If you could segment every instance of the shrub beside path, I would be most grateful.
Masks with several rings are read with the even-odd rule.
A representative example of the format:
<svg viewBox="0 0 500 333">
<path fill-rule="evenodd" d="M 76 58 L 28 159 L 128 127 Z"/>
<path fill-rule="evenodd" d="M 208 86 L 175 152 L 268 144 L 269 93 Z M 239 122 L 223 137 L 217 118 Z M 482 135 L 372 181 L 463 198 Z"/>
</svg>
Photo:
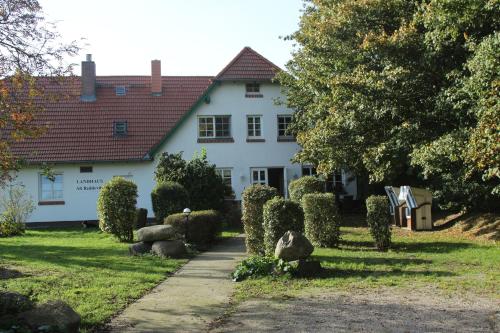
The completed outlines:
<svg viewBox="0 0 500 333">
<path fill-rule="evenodd" d="M 229 276 L 236 264 L 246 256 L 243 235 L 225 241 L 215 246 L 209 251 L 196 256 L 171 277 L 156 287 L 148 294 L 129 306 L 119 315 L 112 320 L 105 330 L 107 332 L 197 332 L 206 330 L 208 324 L 222 314 L 229 304 L 230 298 L 233 292 L 234 285 Z"/>
</svg>

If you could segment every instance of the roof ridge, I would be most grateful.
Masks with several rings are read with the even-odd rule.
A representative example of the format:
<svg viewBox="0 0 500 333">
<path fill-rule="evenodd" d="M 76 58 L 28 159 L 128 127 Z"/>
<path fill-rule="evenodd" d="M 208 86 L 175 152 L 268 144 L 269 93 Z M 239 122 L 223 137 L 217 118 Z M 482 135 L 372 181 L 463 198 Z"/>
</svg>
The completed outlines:
<svg viewBox="0 0 500 333">
<path fill-rule="evenodd" d="M 259 58 L 269 65 L 274 69 L 278 71 L 281 71 L 282 69 L 256 51 L 251 48 L 252 47 L 246 46 L 219 72 L 214 78 L 215 82 L 216 81 L 220 79 L 246 52 L 251 52 L 251 53 Z"/>
</svg>

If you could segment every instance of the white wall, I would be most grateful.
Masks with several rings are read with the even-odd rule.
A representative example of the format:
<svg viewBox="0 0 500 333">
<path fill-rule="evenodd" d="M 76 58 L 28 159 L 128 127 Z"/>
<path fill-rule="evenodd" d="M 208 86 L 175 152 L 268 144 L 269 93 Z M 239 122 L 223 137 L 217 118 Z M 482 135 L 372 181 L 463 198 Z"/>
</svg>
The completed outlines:
<svg viewBox="0 0 500 333">
<path fill-rule="evenodd" d="M 172 138 L 165 143 L 161 150 L 171 153 L 182 151 L 184 159 L 190 159 L 195 152 L 200 152 L 202 148 L 206 148 L 208 160 L 218 167 L 225 167 L 232 168 L 232 185 L 237 199 L 241 199 L 241 193 L 250 183 L 250 168 L 257 167 L 286 167 L 289 180 L 301 176 L 301 165 L 291 164 L 291 159 L 300 147 L 294 142 L 277 142 L 277 114 L 292 114 L 292 110 L 275 104 L 274 99 L 280 97 L 280 87 L 276 84 L 261 84 L 261 92 L 264 98 L 245 98 L 245 83 L 224 83 L 220 86 L 215 88 L 210 95 L 210 103 L 201 105 L 196 112 L 180 127 Z M 198 122 L 197 117 L 203 115 L 231 115 L 231 130 L 234 143 L 197 143 L 198 133 Z M 262 115 L 262 135 L 266 142 L 257 142 L 247 143 L 247 115 Z"/>
</svg>

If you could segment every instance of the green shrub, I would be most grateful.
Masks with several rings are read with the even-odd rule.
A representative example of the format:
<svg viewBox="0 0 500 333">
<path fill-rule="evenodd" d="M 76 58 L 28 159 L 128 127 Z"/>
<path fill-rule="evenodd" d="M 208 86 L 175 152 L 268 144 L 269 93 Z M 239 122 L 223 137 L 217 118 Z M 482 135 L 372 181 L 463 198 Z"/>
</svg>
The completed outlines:
<svg viewBox="0 0 500 333">
<path fill-rule="evenodd" d="M 144 208 L 139 208 L 136 210 L 136 214 L 135 229 L 139 229 L 145 227 L 147 223 L 147 218 L 148 210 Z"/>
<path fill-rule="evenodd" d="M 254 184 L 245 189 L 242 194 L 242 220 L 246 237 L 246 248 L 248 253 L 253 254 L 261 254 L 265 253 L 264 246 L 263 209 L 264 204 L 269 200 L 277 196 L 278 196 L 278 190 L 274 188 L 266 185 Z"/>
<path fill-rule="evenodd" d="M 246 259 L 241 262 L 235 269 L 231 274 L 232 279 L 236 282 L 251 278 L 273 275 L 273 276 L 286 274 L 287 273 L 293 273 L 294 267 L 289 263 L 281 259 L 277 259 L 273 257 L 268 257 L 254 256 Z"/>
<path fill-rule="evenodd" d="M 280 197 L 276 197 L 268 201 L 267 201 L 263 208 L 264 244 L 266 256 L 273 256 L 277 242 L 287 231 L 294 231 L 302 233 L 304 232 L 304 216 L 303 211 L 298 202 L 284 199 Z"/>
<path fill-rule="evenodd" d="M 221 215 L 216 210 L 206 210 L 202 211 L 193 211 L 189 216 L 187 224 L 187 233 L 186 230 L 186 216 L 181 213 L 169 215 L 164 222 L 166 224 L 171 225 L 176 229 L 179 234 L 188 236 L 187 237 L 186 241 L 196 246 L 197 249 L 204 250 L 208 248 L 214 241 L 219 230 L 222 219 Z"/>
<path fill-rule="evenodd" d="M 183 209 L 189 206 L 189 195 L 186 189 L 179 183 L 171 181 L 166 181 L 158 184 L 152 191 L 151 196 L 153 211 L 158 222 L 158 223 L 162 223 L 166 217 L 172 214 L 183 212 Z"/>
<path fill-rule="evenodd" d="M 289 192 L 290 199 L 296 201 L 300 203 L 302 198 L 305 194 L 312 193 L 324 192 L 324 182 L 318 178 L 313 176 L 304 176 L 290 182 L 288 190 Z"/>
<path fill-rule="evenodd" d="M 386 251 L 390 247 L 391 241 L 391 221 L 389 209 L 389 203 L 386 196 L 371 196 L 366 199 L 367 217 L 367 223 L 370 228 L 370 232 L 375 241 L 377 249 L 381 251 Z"/>
<path fill-rule="evenodd" d="M 231 194 L 231 189 L 227 187 L 221 177 L 217 174 L 215 165 L 208 162 L 206 152 L 207 151 L 203 150 L 200 154 L 195 154 L 189 162 L 182 159 L 182 153 L 172 154 L 165 152 L 160 156 L 158 165 L 155 172 L 155 178 L 159 184 L 165 181 L 175 181 L 181 184 L 188 191 L 190 202 L 190 208 L 194 210 L 200 210 L 213 209 L 221 211 L 224 204 L 224 196 Z"/>
<path fill-rule="evenodd" d="M 0 197 L 0 237 L 14 236 L 24 233 L 25 227 L 25 223 L 35 208 L 35 205 L 30 197 L 26 196 L 26 192 L 23 186 L 11 185 L 2 197 Z"/>
<path fill-rule="evenodd" d="M 302 197 L 302 205 L 304 212 L 304 222 L 305 236 L 310 240 L 313 245 L 321 247 L 334 247 L 338 246 L 340 239 L 340 229 L 341 219 L 335 201 L 335 196 L 331 193 L 312 193 L 306 194 Z"/>
<path fill-rule="evenodd" d="M 114 235 L 121 241 L 133 241 L 133 229 L 136 219 L 136 210 L 137 188 L 136 184 L 121 177 L 115 177 L 103 185 L 99 193 L 97 205 L 100 229 L 105 232 L 108 232 Z"/>
</svg>

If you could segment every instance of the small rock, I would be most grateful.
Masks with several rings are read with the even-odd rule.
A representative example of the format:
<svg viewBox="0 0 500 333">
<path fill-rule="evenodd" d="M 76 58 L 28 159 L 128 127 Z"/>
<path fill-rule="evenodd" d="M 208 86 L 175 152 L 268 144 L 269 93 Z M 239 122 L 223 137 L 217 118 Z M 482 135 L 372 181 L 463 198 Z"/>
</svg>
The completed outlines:
<svg viewBox="0 0 500 333">
<path fill-rule="evenodd" d="M 179 258 L 185 257 L 187 254 L 186 246 L 182 241 L 178 240 L 171 240 L 169 241 L 157 241 L 153 243 L 152 248 L 152 252 L 157 255 L 162 257 Z"/>
<path fill-rule="evenodd" d="M 140 242 L 133 244 L 129 245 L 129 254 L 132 255 L 138 255 L 148 253 L 151 251 L 152 247 L 152 243 L 150 242 Z"/>
<path fill-rule="evenodd" d="M 275 257 L 282 259 L 286 261 L 292 261 L 300 259 L 305 259 L 310 256 L 314 249 L 313 245 L 311 243 L 305 236 L 298 232 L 292 231 L 287 231 L 279 240 L 276 246 L 275 253 Z"/>
<path fill-rule="evenodd" d="M 164 240 L 176 240 L 180 238 L 176 231 L 172 226 L 168 225 L 156 225 L 142 228 L 138 230 L 137 235 L 139 241 L 146 242 L 152 242 Z"/>
<path fill-rule="evenodd" d="M 320 272 L 321 274 L 322 269 L 321 265 L 319 261 L 307 261 L 303 259 L 302 259 L 290 262 L 291 266 L 295 268 L 295 270 L 294 275 L 302 277 L 308 277 L 317 276 Z"/>
<path fill-rule="evenodd" d="M 37 306 L 33 309 L 19 314 L 18 319 L 22 324 L 26 325 L 34 331 L 35 331 L 41 326 L 55 327 L 59 332 L 74 333 L 78 333 L 81 320 L 79 315 L 68 305 L 64 302 L 60 301 L 51 301 Z"/>
<path fill-rule="evenodd" d="M 0 316 L 14 314 L 31 309 L 34 306 L 32 301 L 27 297 L 21 294 L 13 292 L 4 291 L 0 291 Z"/>
</svg>

